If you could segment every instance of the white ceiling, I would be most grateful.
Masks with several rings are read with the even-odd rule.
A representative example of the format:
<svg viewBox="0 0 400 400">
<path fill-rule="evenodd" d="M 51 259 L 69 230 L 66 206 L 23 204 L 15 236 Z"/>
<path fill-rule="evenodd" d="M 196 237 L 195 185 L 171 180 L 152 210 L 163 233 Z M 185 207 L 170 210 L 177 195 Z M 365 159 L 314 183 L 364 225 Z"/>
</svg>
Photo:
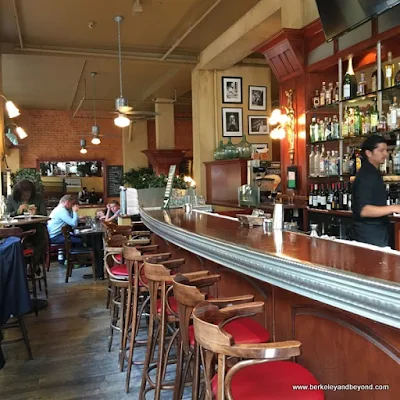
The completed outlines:
<svg viewBox="0 0 400 400">
<path fill-rule="evenodd" d="M 121 26 L 123 51 L 126 57 L 123 61 L 123 94 L 136 109 L 153 109 L 151 101 L 154 97 L 173 98 L 175 89 L 179 97 L 190 91 L 190 75 L 198 54 L 260 0 L 222 0 L 163 63 L 158 60 L 176 40 L 184 34 L 216 0 L 142 0 L 143 14 L 132 15 L 133 0 L 15 0 L 22 43 L 19 38 L 12 0 L 0 0 L 0 35 L 2 58 L 2 77 L 4 94 L 15 101 L 21 108 L 75 109 L 83 97 L 92 98 L 92 83 L 90 74 L 93 70 L 98 73 L 96 80 L 97 95 L 99 108 L 109 110 L 114 109 L 114 100 L 119 94 L 117 47 L 117 26 L 113 19 L 118 13 L 125 18 Z M 83 109 L 90 109 L 92 105 L 90 100 L 85 100 Z M 89 21 L 94 21 L 94 28 L 88 28 Z M 146 61 L 137 61 L 138 56 L 146 57 Z M 177 105 L 188 102 L 182 99 Z M 182 105 L 184 111 L 189 107 Z"/>
</svg>

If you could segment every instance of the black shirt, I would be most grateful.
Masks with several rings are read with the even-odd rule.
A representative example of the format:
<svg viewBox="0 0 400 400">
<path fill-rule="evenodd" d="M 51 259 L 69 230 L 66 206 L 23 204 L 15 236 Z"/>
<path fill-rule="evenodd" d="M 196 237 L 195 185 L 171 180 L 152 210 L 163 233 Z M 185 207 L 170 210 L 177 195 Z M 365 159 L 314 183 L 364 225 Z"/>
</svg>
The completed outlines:
<svg viewBox="0 0 400 400">
<path fill-rule="evenodd" d="M 355 179 L 352 192 L 353 193 L 352 202 L 353 219 L 354 221 L 353 226 L 352 239 L 366 243 L 372 244 L 383 247 L 388 245 L 388 225 L 389 221 L 388 216 L 378 217 L 379 218 L 363 217 L 360 215 L 363 207 L 367 205 L 380 206 L 386 206 L 386 189 L 381 175 L 378 169 L 365 159 Z"/>
</svg>

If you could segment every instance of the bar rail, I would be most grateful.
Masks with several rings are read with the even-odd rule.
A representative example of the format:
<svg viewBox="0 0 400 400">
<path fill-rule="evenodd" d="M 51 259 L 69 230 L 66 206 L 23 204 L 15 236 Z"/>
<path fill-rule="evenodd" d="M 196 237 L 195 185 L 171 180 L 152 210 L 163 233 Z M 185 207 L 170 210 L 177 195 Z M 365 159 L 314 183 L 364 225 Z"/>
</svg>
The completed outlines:
<svg viewBox="0 0 400 400">
<path fill-rule="evenodd" d="M 211 261 L 257 279 L 317 301 L 396 328 L 400 328 L 400 256 L 311 237 L 291 232 L 264 233 L 262 228 L 249 229 L 240 226 L 239 222 L 212 215 L 199 214 L 195 212 L 186 215 L 182 210 L 170 210 L 140 209 L 141 218 L 148 228 L 167 241 Z M 365 264 L 369 260 L 371 264 L 367 269 Z"/>
</svg>

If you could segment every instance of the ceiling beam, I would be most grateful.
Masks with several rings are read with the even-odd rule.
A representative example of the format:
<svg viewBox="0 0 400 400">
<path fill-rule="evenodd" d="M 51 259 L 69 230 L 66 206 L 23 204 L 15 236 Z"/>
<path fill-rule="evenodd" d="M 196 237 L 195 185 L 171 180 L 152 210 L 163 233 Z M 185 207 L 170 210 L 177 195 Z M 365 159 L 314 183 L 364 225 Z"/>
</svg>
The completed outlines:
<svg viewBox="0 0 400 400">
<path fill-rule="evenodd" d="M 19 47 L 13 47 L 13 54 L 20 54 L 51 55 L 61 56 L 60 55 L 77 57 L 94 58 L 118 58 L 118 52 L 116 51 L 85 48 L 74 48 L 54 46 L 29 46 L 25 45 L 23 49 Z M 149 52 L 122 52 L 122 58 L 128 60 L 142 62 L 153 62 L 171 64 L 189 64 L 193 65 L 197 64 L 198 59 L 197 55 L 188 55 L 172 56 L 165 60 L 161 60 L 162 54 L 149 51 Z M 9 53 L 9 46 L 3 44 L 2 49 L 2 54 L 6 54 Z"/>
<path fill-rule="evenodd" d="M 20 45 L 20 48 L 23 49 L 24 47 L 24 46 L 21 29 L 19 15 L 16 3 L 16 0 L 12 0 L 13 4 L 14 14 L 18 36 Z"/>
</svg>

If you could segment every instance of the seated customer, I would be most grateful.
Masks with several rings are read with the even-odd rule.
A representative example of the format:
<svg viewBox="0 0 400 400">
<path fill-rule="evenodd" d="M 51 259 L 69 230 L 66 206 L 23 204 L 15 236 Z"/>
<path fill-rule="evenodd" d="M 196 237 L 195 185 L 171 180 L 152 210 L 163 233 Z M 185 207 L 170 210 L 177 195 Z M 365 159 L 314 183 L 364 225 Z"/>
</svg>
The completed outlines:
<svg viewBox="0 0 400 400">
<path fill-rule="evenodd" d="M 96 209 L 95 218 L 98 220 L 104 220 L 106 215 L 106 210 L 100 209 L 98 209 L 97 211 Z"/>
<path fill-rule="evenodd" d="M 50 238 L 51 243 L 56 244 L 63 244 L 65 240 L 62 232 L 62 228 L 66 225 L 68 225 L 73 228 L 77 227 L 79 219 L 77 212 L 79 209 L 79 205 L 74 203 L 71 195 L 64 195 L 60 200 L 58 205 L 51 213 L 49 217 L 52 219 L 48 222 L 48 230 Z M 73 246 L 78 246 L 82 245 L 82 240 L 75 236 L 71 235 L 71 242 Z"/>
<path fill-rule="evenodd" d="M 92 204 L 97 204 L 99 200 L 99 196 L 96 193 L 94 188 L 92 188 L 92 190 L 89 195 L 89 203 Z"/>
<path fill-rule="evenodd" d="M 11 215 L 9 216 L 23 215 L 23 213 L 28 211 L 32 214 L 47 215 L 45 204 L 43 198 L 39 195 L 36 192 L 35 184 L 28 180 L 21 180 L 14 186 L 12 195 L 8 196 L 7 201 L 7 212 Z"/>
<path fill-rule="evenodd" d="M 118 201 L 114 201 L 108 204 L 107 205 L 107 212 L 104 218 L 104 221 L 107 222 L 113 222 L 118 223 L 118 217 L 120 214 L 120 205 Z"/>
</svg>

